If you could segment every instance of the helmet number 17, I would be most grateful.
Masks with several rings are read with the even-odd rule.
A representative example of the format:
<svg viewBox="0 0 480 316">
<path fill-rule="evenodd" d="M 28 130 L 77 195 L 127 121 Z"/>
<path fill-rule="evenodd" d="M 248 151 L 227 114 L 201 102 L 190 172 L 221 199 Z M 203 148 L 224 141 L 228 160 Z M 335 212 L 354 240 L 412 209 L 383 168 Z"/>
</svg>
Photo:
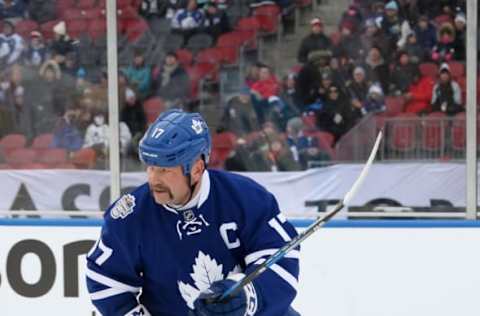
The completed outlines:
<svg viewBox="0 0 480 316">
<path fill-rule="evenodd" d="M 153 131 L 151 135 L 151 137 L 157 139 L 164 133 L 164 129 L 157 127 L 156 127 Z"/>
</svg>

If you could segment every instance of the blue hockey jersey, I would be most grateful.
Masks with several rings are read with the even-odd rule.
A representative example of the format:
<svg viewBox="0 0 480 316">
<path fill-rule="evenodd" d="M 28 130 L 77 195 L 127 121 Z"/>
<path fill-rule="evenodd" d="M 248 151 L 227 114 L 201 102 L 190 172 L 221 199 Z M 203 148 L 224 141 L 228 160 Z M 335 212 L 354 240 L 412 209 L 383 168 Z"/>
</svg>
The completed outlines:
<svg viewBox="0 0 480 316">
<path fill-rule="evenodd" d="M 203 174 L 199 191 L 191 202 L 196 202 L 180 212 L 156 203 L 146 183 L 131 193 L 123 196 L 108 209 L 99 239 L 87 256 L 87 285 L 93 303 L 103 315 L 124 315 L 141 304 L 153 315 L 165 316 L 170 315 L 180 316 L 188 314 L 200 292 L 205 290 L 215 281 L 222 280 L 231 274 L 241 272 L 247 274 L 296 235 L 296 231 L 280 212 L 274 196 L 252 180 L 242 176 L 220 171 L 208 170 Z M 286 314 L 295 295 L 299 270 L 299 250 L 295 249 L 253 281 L 260 302 L 255 315 L 270 316 L 281 316 Z"/>
</svg>

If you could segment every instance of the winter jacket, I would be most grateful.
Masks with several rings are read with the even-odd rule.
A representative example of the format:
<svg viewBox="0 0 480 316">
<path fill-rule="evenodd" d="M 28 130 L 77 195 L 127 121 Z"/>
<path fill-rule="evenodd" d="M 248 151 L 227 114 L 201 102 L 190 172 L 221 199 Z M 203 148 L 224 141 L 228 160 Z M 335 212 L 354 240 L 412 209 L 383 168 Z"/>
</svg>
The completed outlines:
<svg viewBox="0 0 480 316">
<path fill-rule="evenodd" d="M 438 83 L 433 87 L 431 104 L 432 106 L 432 111 L 440 111 L 452 115 L 459 112 L 463 111 L 461 95 L 461 91 L 460 87 L 457 82 L 452 80 L 449 84 L 442 84 Z"/>
<path fill-rule="evenodd" d="M 306 63 L 308 60 L 308 56 L 311 52 L 319 50 L 331 50 L 332 45 L 330 40 L 325 34 L 322 33 L 318 34 L 310 34 L 305 37 L 302 41 L 297 55 L 297 60 L 301 63 Z"/>
<path fill-rule="evenodd" d="M 434 85 L 434 81 L 431 77 L 425 76 L 426 77 L 421 77 L 418 81 L 413 83 L 409 88 L 408 92 L 411 96 L 411 98 L 405 105 L 405 112 L 412 113 L 421 113 L 430 112 L 430 103 L 432 96 L 432 90 Z"/>
</svg>

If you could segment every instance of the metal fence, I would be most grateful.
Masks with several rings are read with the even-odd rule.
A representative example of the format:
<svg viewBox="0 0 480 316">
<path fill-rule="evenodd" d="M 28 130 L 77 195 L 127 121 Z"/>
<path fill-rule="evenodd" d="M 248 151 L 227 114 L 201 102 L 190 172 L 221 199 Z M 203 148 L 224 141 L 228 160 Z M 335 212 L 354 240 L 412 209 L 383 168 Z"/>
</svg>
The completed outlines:
<svg viewBox="0 0 480 316">
<path fill-rule="evenodd" d="M 465 144 L 466 134 L 464 113 L 460 113 L 455 116 L 446 116 L 442 114 L 433 113 L 427 116 L 403 115 L 396 117 L 387 117 L 380 115 L 373 115 L 366 117 L 356 126 L 340 139 L 336 145 L 336 161 L 350 162 L 364 161 L 368 156 L 369 150 L 373 144 L 378 130 L 383 129 L 385 134 L 384 141 L 378 155 L 378 160 L 389 161 L 441 161 L 460 160 L 465 158 Z"/>
</svg>

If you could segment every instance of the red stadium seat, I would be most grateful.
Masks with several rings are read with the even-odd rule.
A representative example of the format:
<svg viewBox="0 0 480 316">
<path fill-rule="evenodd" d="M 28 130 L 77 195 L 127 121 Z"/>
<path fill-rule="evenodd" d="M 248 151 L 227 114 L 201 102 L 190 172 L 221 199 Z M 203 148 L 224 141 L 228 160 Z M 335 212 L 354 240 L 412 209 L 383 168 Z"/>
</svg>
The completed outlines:
<svg viewBox="0 0 480 316">
<path fill-rule="evenodd" d="M 89 9 L 94 8 L 96 4 L 96 0 L 77 0 L 77 7 L 83 10 L 85 10 Z"/>
<path fill-rule="evenodd" d="M 80 35 L 88 32 L 88 25 L 87 20 L 72 20 L 74 21 L 67 22 L 67 32 L 72 38 L 77 39 L 81 36 Z"/>
<path fill-rule="evenodd" d="M 5 156 L 5 159 L 8 164 L 15 168 L 19 168 L 21 165 L 26 164 L 33 163 L 35 159 L 36 155 L 36 151 L 32 149 L 24 148 L 18 148 L 8 152 Z"/>
<path fill-rule="evenodd" d="M 70 8 L 66 9 L 63 15 L 63 18 L 67 23 L 71 21 L 78 20 L 82 20 L 84 19 L 84 15 L 81 9 L 77 8 Z"/>
<path fill-rule="evenodd" d="M 45 40 L 50 40 L 54 38 L 54 36 L 53 27 L 61 21 L 57 20 L 53 20 L 55 21 L 51 21 L 41 24 L 40 27 L 41 33 L 42 33 Z"/>
<path fill-rule="evenodd" d="M 82 169 L 91 169 L 95 167 L 96 161 L 96 155 L 95 151 L 91 148 L 83 148 L 73 153 L 71 160 L 71 164 L 72 162 L 77 168 Z"/>
<path fill-rule="evenodd" d="M 75 0 L 55 0 L 57 17 L 63 17 L 66 10 L 75 6 Z"/>
<path fill-rule="evenodd" d="M 23 148 L 25 147 L 26 143 L 26 138 L 24 135 L 20 134 L 11 134 L 4 136 L 0 141 L 0 148 L 6 156 L 9 152 L 10 152 L 16 149 Z"/>
<path fill-rule="evenodd" d="M 193 56 L 191 52 L 189 50 L 183 49 L 178 49 L 175 53 L 179 62 L 182 66 L 189 66 L 191 65 L 193 60 Z"/>
<path fill-rule="evenodd" d="M 257 45 L 257 41 L 256 40 L 257 34 L 260 29 L 260 24 L 255 17 L 246 17 L 240 19 L 235 27 L 235 31 L 242 31 L 238 35 L 242 38 L 242 42 L 247 45 L 248 48 L 252 49 L 256 49 Z"/>
<path fill-rule="evenodd" d="M 434 78 L 438 75 L 438 65 L 434 63 L 430 63 L 426 62 L 428 63 L 421 63 L 419 66 L 420 73 L 424 76 L 428 76 Z"/>
<path fill-rule="evenodd" d="M 404 105 L 405 101 L 403 97 L 399 96 L 389 96 L 385 97 L 385 103 L 386 109 L 385 114 L 388 116 L 394 116 L 399 114 L 403 112 L 404 108 Z"/>
<path fill-rule="evenodd" d="M 274 4 L 270 5 L 263 5 L 254 9 L 253 15 L 259 23 L 260 30 L 266 33 L 275 33 L 278 31 L 280 14 L 280 9 L 278 5 Z"/>
<path fill-rule="evenodd" d="M 201 51 L 195 56 L 196 63 L 207 63 L 217 65 L 221 63 L 222 61 L 222 51 L 215 47 L 211 48 L 208 48 Z"/>
<path fill-rule="evenodd" d="M 396 120 L 391 123 L 389 134 L 389 144 L 392 149 L 396 151 L 406 152 L 410 151 L 416 148 L 416 136 L 417 116 L 412 113 L 403 113 L 398 115 Z"/>
<path fill-rule="evenodd" d="M 50 167 L 54 168 L 59 164 L 63 164 L 67 162 L 67 153 L 65 149 L 55 148 L 50 148 L 52 149 L 48 149 L 42 150 L 37 159 L 37 161 L 46 165 Z"/>
<path fill-rule="evenodd" d="M 460 78 L 464 78 L 465 76 L 465 66 L 463 63 L 456 61 L 452 61 L 448 63 L 452 77 L 457 80 Z"/>
<path fill-rule="evenodd" d="M 132 5 L 132 0 L 117 0 L 117 8 L 122 9 L 129 7 Z"/>
<path fill-rule="evenodd" d="M 39 27 L 38 23 L 32 20 L 20 20 L 15 26 L 15 28 L 16 32 L 24 38 L 29 38 L 31 32 L 39 29 Z"/>
<path fill-rule="evenodd" d="M 451 16 L 447 14 L 443 14 L 434 18 L 434 21 L 437 26 L 441 26 L 444 23 L 452 23 L 453 21 Z"/>
<path fill-rule="evenodd" d="M 223 34 L 218 38 L 216 46 L 221 52 L 223 62 L 227 64 L 238 64 L 239 55 L 241 47 L 243 44 L 243 40 L 244 38 L 242 32 L 235 31 Z"/>
<path fill-rule="evenodd" d="M 236 144 L 236 135 L 230 132 L 221 132 L 223 133 L 214 134 L 212 138 L 212 146 L 211 167 L 219 167 L 221 168 L 233 149 L 235 148 Z"/>
<path fill-rule="evenodd" d="M 161 98 L 157 97 L 154 97 L 147 100 L 143 103 L 143 107 L 147 120 L 147 124 L 152 124 L 159 115 L 161 113 L 165 110 L 165 106 L 164 102 Z"/>
<path fill-rule="evenodd" d="M 58 169 L 76 169 L 76 167 L 73 163 L 65 162 L 66 163 L 57 164 L 54 166 L 53 167 L 53 168 Z"/>
<path fill-rule="evenodd" d="M 83 15 L 85 19 L 92 20 L 101 19 L 104 21 L 106 21 L 105 10 L 101 8 L 97 7 L 95 8 L 93 8 L 83 11 Z"/>
<path fill-rule="evenodd" d="M 466 140 L 466 120 L 465 111 L 460 113 L 456 114 L 454 118 L 452 123 L 451 134 L 451 146 L 454 151 L 459 151 L 463 152 L 465 150 Z"/>
<path fill-rule="evenodd" d="M 129 20 L 128 26 L 126 26 L 125 33 L 127 37 L 129 42 L 134 42 L 142 36 L 149 28 L 147 23 L 142 19 L 137 19 L 133 20 Z"/>
<path fill-rule="evenodd" d="M 105 19 L 100 18 L 90 22 L 88 28 L 88 33 L 93 40 L 94 40 L 101 37 L 106 34 L 107 28 Z"/>
<path fill-rule="evenodd" d="M 445 122 L 446 115 L 441 112 L 435 112 L 430 114 L 422 120 L 421 129 L 421 149 L 428 151 L 440 151 L 444 149 L 445 137 L 445 130 L 446 120 Z"/>
<path fill-rule="evenodd" d="M 53 134 L 49 133 L 44 133 L 46 134 L 42 134 L 35 137 L 32 143 L 32 149 L 37 149 L 35 150 L 42 149 L 49 149 L 53 141 Z"/>
</svg>

